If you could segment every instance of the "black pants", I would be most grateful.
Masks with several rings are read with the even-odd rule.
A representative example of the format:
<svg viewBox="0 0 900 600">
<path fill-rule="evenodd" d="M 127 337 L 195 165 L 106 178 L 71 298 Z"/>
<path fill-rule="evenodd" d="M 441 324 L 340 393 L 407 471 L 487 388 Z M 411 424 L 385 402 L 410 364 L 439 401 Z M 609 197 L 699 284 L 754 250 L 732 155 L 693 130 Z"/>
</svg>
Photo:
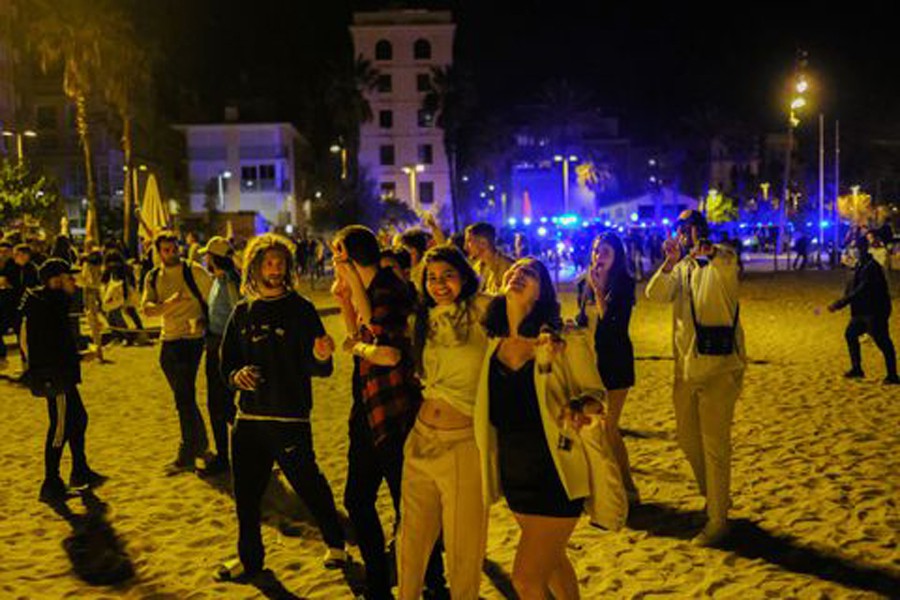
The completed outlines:
<svg viewBox="0 0 900 600">
<path fill-rule="evenodd" d="M 349 423 L 350 443 L 348 454 L 348 474 L 345 488 L 344 503 L 356 532 L 358 544 L 366 569 L 367 599 L 391 598 L 390 571 L 388 556 L 385 550 L 385 537 L 376 508 L 377 494 L 383 480 L 387 483 L 398 519 L 400 518 L 400 497 L 405 436 L 390 438 L 375 447 L 365 411 L 355 406 Z M 426 574 L 426 586 L 430 588 L 444 587 L 443 568 L 440 547 L 436 547 L 432 553 Z"/>
<path fill-rule="evenodd" d="M 845 331 L 845 336 L 851 361 L 851 365 L 854 370 L 862 370 L 861 363 L 861 351 L 858 338 L 866 332 L 870 335 L 884 357 L 887 376 L 897 376 L 896 356 L 895 349 L 889 334 L 888 318 L 868 317 L 857 316 L 852 317 Z"/>
<path fill-rule="evenodd" d="M 228 424 L 233 423 L 235 416 L 234 393 L 226 384 L 221 375 L 219 349 L 223 337 L 209 333 L 206 338 L 206 354 L 205 369 L 207 381 L 207 405 L 217 456 L 227 459 L 229 455 L 228 446 Z"/>
<path fill-rule="evenodd" d="M 232 464 L 236 505 L 239 527 L 238 552 L 245 570 L 249 572 L 260 570 L 264 562 L 264 550 L 260 531 L 261 501 L 269 481 L 273 464 L 277 462 L 288 481 L 309 509 L 316 520 L 326 546 L 343 549 L 345 538 L 339 520 L 331 488 L 317 465 L 313 445 L 310 423 L 286 423 L 267 421 L 238 420 L 232 432 Z"/>
<path fill-rule="evenodd" d="M 196 402 L 196 377 L 204 348 L 204 339 L 186 339 L 162 342 L 160 364 L 173 392 L 178 413 L 181 433 L 181 442 L 179 450 L 179 458 L 186 459 L 202 455 L 208 449 L 208 440 L 203 420 Z"/>
<path fill-rule="evenodd" d="M 88 417 L 77 387 L 73 384 L 60 394 L 47 397 L 49 424 L 45 444 L 45 481 L 60 479 L 59 470 L 64 446 L 68 442 L 72 458 L 72 473 L 84 474 L 89 470 L 85 454 L 85 435 L 88 421 Z"/>
</svg>

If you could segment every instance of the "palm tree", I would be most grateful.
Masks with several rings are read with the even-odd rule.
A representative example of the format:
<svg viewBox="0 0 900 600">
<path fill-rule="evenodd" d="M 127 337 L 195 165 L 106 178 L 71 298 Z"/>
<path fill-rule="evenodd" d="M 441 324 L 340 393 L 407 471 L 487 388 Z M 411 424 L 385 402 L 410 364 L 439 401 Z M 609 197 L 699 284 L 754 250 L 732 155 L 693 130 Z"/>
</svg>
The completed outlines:
<svg viewBox="0 0 900 600">
<path fill-rule="evenodd" d="M 538 127 L 545 132 L 555 152 L 569 152 L 569 145 L 580 140 L 583 132 L 590 124 L 596 115 L 591 105 L 591 94 L 571 84 L 565 79 L 547 81 L 540 91 L 538 97 Z"/>
<path fill-rule="evenodd" d="M 429 89 L 424 98 L 422 108 L 435 116 L 435 124 L 443 130 L 443 140 L 449 166 L 453 223 L 455 231 L 460 227 L 456 201 L 458 189 L 458 158 L 461 134 L 475 103 L 474 85 L 469 74 L 455 66 L 432 67 Z"/>
<path fill-rule="evenodd" d="M 360 126 L 373 120 L 373 111 L 366 95 L 376 90 L 380 74 L 370 61 L 359 54 L 350 69 L 335 69 L 335 75 L 326 89 L 326 98 L 332 113 L 332 122 L 350 158 L 348 168 L 351 184 L 358 174 L 358 154 L 360 142 Z"/>
<path fill-rule="evenodd" d="M 105 66 L 102 82 L 103 92 L 107 101 L 115 110 L 122 124 L 122 133 L 121 142 L 123 151 L 125 168 L 123 192 L 124 213 L 123 217 L 124 227 L 123 236 L 127 248 L 132 249 L 132 211 L 138 200 L 132 196 L 138 192 L 132 183 L 135 176 L 133 154 L 133 124 L 136 116 L 138 92 L 146 92 L 151 83 L 149 53 L 136 43 L 136 35 L 132 25 L 122 14 L 121 24 L 115 33 L 114 44 L 115 51 L 105 58 Z"/>
<path fill-rule="evenodd" d="M 76 127 L 83 153 L 87 188 L 88 211 L 86 230 L 86 240 L 99 241 L 99 230 L 97 218 L 97 196 L 93 165 L 88 116 L 88 100 L 96 92 L 105 53 L 103 48 L 108 38 L 120 26 L 107 0 L 28 0 L 34 13 L 30 27 L 30 37 L 41 67 L 45 73 L 58 66 L 63 71 L 63 92 L 76 106 Z"/>
</svg>

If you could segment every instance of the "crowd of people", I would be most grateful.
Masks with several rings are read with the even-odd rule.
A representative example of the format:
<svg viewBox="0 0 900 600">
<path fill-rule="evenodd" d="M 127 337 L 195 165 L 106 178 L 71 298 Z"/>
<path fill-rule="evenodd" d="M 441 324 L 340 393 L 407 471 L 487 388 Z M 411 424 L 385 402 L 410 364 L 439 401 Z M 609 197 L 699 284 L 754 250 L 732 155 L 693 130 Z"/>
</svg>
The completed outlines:
<svg viewBox="0 0 900 600">
<path fill-rule="evenodd" d="M 353 356 L 347 475 L 343 498 L 365 568 L 366 598 L 393 598 L 390 554 L 375 502 L 381 483 L 387 484 L 396 518 L 396 582 L 400 599 L 431 597 L 477 598 L 487 538 L 489 507 L 503 497 L 522 531 L 511 572 L 513 585 L 522 599 L 579 598 L 578 579 L 565 550 L 583 512 L 597 525 L 616 530 L 640 497 L 619 425 L 629 391 L 636 383 L 629 323 L 637 297 L 633 251 L 611 230 L 593 238 L 579 289 L 577 314 L 564 318 L 549 269 L 517 239 L 515 259 L 499 251 L 494 226 L 479 222 L 448 239 L 430 217 L 422 227 L 391 236 L 356 225 L 339 230 L 328 244 L 334 276 L 332 290 L 347 335 L 339 342 L 327 333 L 314 304 L 298 292 L 298 278 L 324 271 L 325 242 L 297 245 L 277 233 L 256 236 L 241 251 L 223 237 L 188 244 L 184 253 L 174 232 L 158 232 L 151 245 L 156 264 L 145 262 L 140 273 L 121 248 L 89 246 L 81 257 L 64 235 L 57 239 L 49 258 L 38 260 L 29 244 L 0 242 L 0 328 L 18 332 L 27 385 L 35 396 L 47 399 L 49 419 L 41 500 L 63 502 L 75 489 L 100 485 L 106 478 L 89 467 L 84 451 L 88 416 L 79 395 L 81 339 L 73 301 L 79 276 L 85 314 L 104 315 L 112 334 L 123 343 L 143 343 L 143 316 L 161 318 L 159 366 L 172 392 L 179 423 L 179 442 L 168 475 L 232 476 L 238 526 L 237 557 L 223 562 L 214 575 L 221 580 L 251 580 L 263 571 L 265 552 L 260 531 L 262 498 L 275 463 L 314 516 L 325 544 L 324 568 L 343 568 L 350 559 L 332 487 L 317 465 L 310 416 L 313 406 L 312 377 L 332 377 L 335 351 Z M 730 244 L 712 244 L 706 218 L 696 210 L 682 213 L 673 236 L 659 242 L 658 267 L 645 288 L 646 299 L 673 304 L 674 402 L 678 439 L 706 503 L 707 523 L 693 540 L 700 546 L 717 545 L 729 534 L 731 425 L 747 362 L 740 316 L 738 255 Z M 898 383 L 894 350 L 886 326 L 891 307 L 885 277 L 863 237 L 850 288 L 829 310 L 851 305 L 852 317 L 846 336 L 852 364 L 848 377 L 862 376 L 858 336 L 867 331 L 885 355 L 888 383 Z M 196 396 L 195 380 L 203 360 L 213 452 Z M 61 450 L 68 442 L 74 460 L 68 487 L 59 476 Z M 89 318 L 93 351 L 102 350 L 99 325 Z"/>
</svg>

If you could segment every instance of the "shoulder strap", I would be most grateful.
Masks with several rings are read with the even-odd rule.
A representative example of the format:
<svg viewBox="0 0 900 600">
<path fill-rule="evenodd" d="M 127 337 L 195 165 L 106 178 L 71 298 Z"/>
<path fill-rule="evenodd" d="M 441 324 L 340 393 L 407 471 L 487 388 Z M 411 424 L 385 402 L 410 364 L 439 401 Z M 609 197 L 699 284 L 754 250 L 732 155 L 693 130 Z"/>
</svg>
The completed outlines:
<svg viewBox="0 0 900 600">
<path fill-rule="evenodd" d="M 191 293 L 199 302 L 204 315 L 208 317 L 209 310 L 208 306 L 199 289 L 193 276 L 191 264 L 187 261 L 182 262 L 184 280 Z"/>
<path fill-rule="evenodd" d="M 157 300 L 160 300 L 158 291 L 156 287 L 157 282 L 160 270 L 160 266 L 156 266 L 151 269 L 148 274 L 148 278 L 147 283 L 153 290 L 157 297 Z"/>
<path fill-rule="evenodd" d="M 693 323 L 696 329 L 700 327 L 696 314 L 691 283 L 691 277 L 693 269 L 689 268 L 688 271 L 688 292 Z M 738 301 L 733 319 L 732 328 L 736 327 L 738 322 L 739 316 L 740 305 Z"/>
</svg>

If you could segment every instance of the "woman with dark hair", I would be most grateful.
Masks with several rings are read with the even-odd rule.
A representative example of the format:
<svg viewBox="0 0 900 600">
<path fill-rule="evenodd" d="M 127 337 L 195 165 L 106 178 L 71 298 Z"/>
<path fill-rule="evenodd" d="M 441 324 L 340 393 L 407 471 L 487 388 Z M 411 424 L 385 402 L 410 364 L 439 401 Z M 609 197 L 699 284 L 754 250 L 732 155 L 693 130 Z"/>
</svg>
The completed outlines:
<svg viewBox="0 0 900 600">
<path fill-rule="evenodd" d="M 550 332 L 560 329 L 559 306 L 549 272 L 539 260 L 527 258 L 516 261 L 504 277 L 503 295 L 491 301 L 484 323 L 490 340 L 481 372 L 474 413 L 475 434 L 481 460 L 484 499 L 488 506 L 503 494 L 522 531 L 512 573 L 514 587 L 522 600 L 545 599 L 548 588 L 558 600 L 580 597 L 574 569 L 566 554 L 566 546 L 584 508 L 584 500 L 591 495 L 588 459 L 580 437 L 568 434 L 570 423 L 578 428 L 586 417 L 579 414 L 581 407 L 599 408 L 600 382 L 587 382 L 593 365 L 575 365 L 563 341 Z"/>
<path fill-rule="evenodd" d="M 413 345 L 418 373 L 424 386 L 422 403 L 414 426 L 405 443 L 401 491 L 401 518 L 397 557 L 398 567 L 399 599 L 421 598 L 429 555 L 442 531 L 447 555 L 447 573 L 451 596 L 455 598 L 477 598 L 487 533 L 487 510 L 483 501 L 479 456 L 475 442 L 472 416 L 475 395 L 488 341 L 481 322 L 488 299 L 478 293 L 478 277 L 462 253 L 455 246 L 443 245 L 427 250 L 422 260 L 422 301 L 416 315 Z"/>
<path fill-rule="evenodd" d="M 635 384 L 634 353 L 629 334 L 629 324 L 635 299 L 635 282 L 629 271 L 624 245 L 617 235 L 610 230 L 596 237 L 592 245 L 591 261 L 586 278 L 585 293 L 580 298 L 579 324 L 588 326 L 594 333 L 594 345 L 599 373 L 607 390 L 608 408 L 605 423 L 607 435 L 620 470 L 630 502 L 639 502 L 639 495 L 632 476 L 627 451 L 618 426 L 628 391 Z"/>
<path fill-rule="evenodd" d="M 128 325 L 124 317 L 126 313 L 134 323 L 135 328 L 143 330 L 143 324 L 136 309 L 138 298 L 136 279 L 131 268 L 127 263 L 123 254 L 114 248 L 105 252 L 102 259 L 101 288 L 102 309 L 109 324 L 113 331 L 113 338 L 130 345 L 136 341 L 137 337 L 133 332 L 126 332 Z"/>
</svg>

